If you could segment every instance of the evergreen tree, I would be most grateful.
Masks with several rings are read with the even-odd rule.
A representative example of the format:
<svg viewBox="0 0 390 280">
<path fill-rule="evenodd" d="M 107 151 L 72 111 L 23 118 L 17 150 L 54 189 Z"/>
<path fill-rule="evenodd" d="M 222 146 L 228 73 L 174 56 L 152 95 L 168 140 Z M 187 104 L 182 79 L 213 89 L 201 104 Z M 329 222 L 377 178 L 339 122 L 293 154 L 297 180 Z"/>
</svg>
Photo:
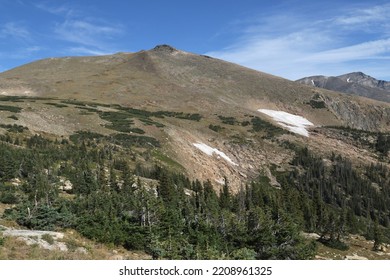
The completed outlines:
<svg viewBox="0 0 390 280">
<path fill-rule="evenodd" d="M 232 204 L 228 181 L 226 177 L 224 179 L 224 184 L 221 191 L 220 190 L 219 201 L 220 208 L 225 209 L 231 209 L 231 202 Z"/>
<path fill-rule="evenodd" d="M 381 246 L 383 242 L 383 234 L 382 230 L 381 230 L 378 222 L 376 221 L 374 225 L 373 233 L 374 241 L 373 250 L 375 251 L 379 251 L 381 250 Z"/>
</svg>

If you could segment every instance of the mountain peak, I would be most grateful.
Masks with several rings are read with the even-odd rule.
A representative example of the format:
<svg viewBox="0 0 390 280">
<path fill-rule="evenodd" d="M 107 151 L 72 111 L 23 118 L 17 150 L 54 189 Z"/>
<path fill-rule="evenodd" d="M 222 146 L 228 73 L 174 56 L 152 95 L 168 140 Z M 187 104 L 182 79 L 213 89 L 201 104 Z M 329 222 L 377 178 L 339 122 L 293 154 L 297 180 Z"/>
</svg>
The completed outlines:
<svg viewBox="0 0 390 280">
<path fill-rule="evenodd" d="M 366 74 L 360 71 L 356 71 L 358 72 L 353 72 L 347 74 L 354 75 L 367 76 Z"/>
<path fill-rule="evenodd" d="M 300 79 L 298 82 L 308 85 L 312 85 L 318 87 L 324 88 L 330 90 L 353 94 L 370 98 L 390 103 L 390 82 L 385 81 L 376 79 L 362 72 L 358 71 L 345 74 L 338 76 L 326 78 L 322 76 L 313 76 Z"/>
<path fill-rule="evenodd" d="M 358 71 L 359 72 L 353 72 L 338 76 L 339 77 L 344 77 L 348 76 L 353 77 L 366 78 L 370 77 L 371 79 L 372 77 L 362 72 Z"/>
<path fill-rule="evenodd" d="M 161 52 L 170 53 L 178 51 L 177 49 L 171 46 L 166 44 L 161 44 L 163 45 L 158 45 L 153 48 L 152 50 L 155 51 Z"/>
</svg>

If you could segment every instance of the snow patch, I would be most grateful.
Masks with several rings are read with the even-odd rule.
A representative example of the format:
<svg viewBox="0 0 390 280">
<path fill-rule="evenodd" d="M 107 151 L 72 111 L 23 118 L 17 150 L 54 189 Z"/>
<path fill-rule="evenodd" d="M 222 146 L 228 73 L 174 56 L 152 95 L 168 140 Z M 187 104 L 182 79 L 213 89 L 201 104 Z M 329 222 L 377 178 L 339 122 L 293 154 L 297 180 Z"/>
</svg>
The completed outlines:
<svg viewBox="0 0 390 280">
<path fill-rule="evenodd" d="M 283 111 L 279 111 L 266 109 L 259 109 L 258 111 L 271 117 L 280 125 L 284 127 L 290 131 L 301 135 L 307 137 L 309 136 L 309 133 L 307 129 L 306 130 L 307 126 L 311 126 L 315 125 L 305 118 L 300 116 L 288 113 Z"/>
<path fill-rule="evenodd" d="M 350 78 L 347 78 L 347 82 L 350 83 Z"/>
<path fill-rule="evenodd" d="M 194 146 L 206 154 L 210 156 L 211 156 L 214 154 L 216 154 L 218 158 L 222 158 L 231 164 L 235 166 L 239 165 L 234 162 L 224 153 L 215 148 L 209 146 L 203 143 L 193 143 Z"/>
<path fill-rule="evenodd" d="M 315 85 L 315 83 L 313 79 L 311 79 L 311 82 L 314 87 Z"/>
<path fill-rule="evenodd" d="M 215 179 L 215 182 L 219 183 L 217 184 L 224 185 L 225 184 L 225 180 L 222 178 L 218 179 Z"/>
</svg>

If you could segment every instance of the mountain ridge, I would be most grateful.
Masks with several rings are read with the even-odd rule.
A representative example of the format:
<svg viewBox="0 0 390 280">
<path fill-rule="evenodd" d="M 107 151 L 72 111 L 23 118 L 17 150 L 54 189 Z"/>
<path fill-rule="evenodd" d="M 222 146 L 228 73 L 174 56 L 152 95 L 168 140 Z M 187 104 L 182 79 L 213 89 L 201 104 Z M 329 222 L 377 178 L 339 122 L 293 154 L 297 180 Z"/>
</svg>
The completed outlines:
<svg viewBox="0 0 390 280">
<path fill-rule="evenodd" d="M 223 61 L 181 51 L 167 45 L 162 45 L 150 50 L 133 53 L 120 53 L 111 55 L 92 57 L 73 57 L 45 59 L 18 67 L 0 74 L 0 92 L 7 92 L 7 84 L 12 88 L 23 88 L 26 94 L 66 98 L 74 98 L 90 100 L 94 99 L 111 102 L 114 98 L 120 103 L 125 104 L 130 96 L 138 106 L 145 106 L 145 102 L 137 104 L 136 94 L 142 93 L 146 99 L 152 99 L 161 106 L 176 105 L 170 98 L 176 99 L 181 98 L 184 104 L 192 104 L 193 108 L 200 110 L 205 108 L 191 100 L 191 96 L 195 95 L 218 106 L 216 101 L 234 104 L 245 109 L 257 110 L 261 103 L 270 102 L 277 106 L 288 107 L 294 107 L 295 113 L 303 113 L 307 111 L 304 107 L 303 100 L 309 101 L 314 94 L 310 89 L 295 87 L 293 82 L 261 72 Z M 342 96 L 332 93 L 326 93 L 338 99 Z M 161 98 L 160 94 L 165 96 Z"/>
<path fill-rule="evenodd" d="M 372 77 L 361 72 L 354 72 L 336 76 L 312 76 L 303 78 L 295 81 L 302 84 L 309 85 L 330 90 L 361 96 L 377 100 L 386 102 L 390 102 L 390 82 L 382 80 L 378 80 Z"/>
</svg>

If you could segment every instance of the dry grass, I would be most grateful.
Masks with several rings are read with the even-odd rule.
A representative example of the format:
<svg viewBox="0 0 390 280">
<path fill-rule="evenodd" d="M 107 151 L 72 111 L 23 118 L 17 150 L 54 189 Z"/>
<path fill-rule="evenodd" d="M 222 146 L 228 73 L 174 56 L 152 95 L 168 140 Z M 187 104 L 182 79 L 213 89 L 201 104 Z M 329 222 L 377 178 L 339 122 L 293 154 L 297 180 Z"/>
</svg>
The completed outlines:
<svg viewBox="0 0 390 280">
<path fill-rule="evenodd" d="M 0 218 L 2 216 L 5 210 L 5 208 L 6 210 L 9 206 L 0 202 Z M 1 222 L 1 218 L 0 220 Z"/>
<path fill-rule="evenodd" d="M 212 59 L 197 55 L 178 51 L 173 52 L 162 49 L 140 52 L 132 54 L 126 53 L 95 57 L 82 57 L 50 59 L 40 61 L 19 67 L 1 74 L 0 79 L 2 86 L 0 90 L 5 91 L 15 88 L 28 87 L 40 96 L 62 99 L 75 99 L 109 104 L 116 103 L 132 107 L 139 107 L 152 110 L 166 110 L 190 112 L 199 112 L 205 115 L 229 113 L 231 117 L 241 112 L 253 112 L 262 107 L 287 110 L 293 113 L 302 114 L 307 118 L 323 125 L 336 124 L 341 122 L 328 110 L 314 110 L 307 103 L 313 94 L 313 88 L 270 75 L 216 59 Z M 389 106 L 383 103 L 348 96 L 320 89 L 314 90 L 341 102 L 353 100 L 363 109 L 368 105 Z"/>
<path fill-rule="evenodd" d="M 94 242 L 85 238 L 84 238 L 74 231 L 67 231 L 63 240 L 58 240 L 67 244 L 68 250 L 67 252 L 56 250 L 48 250 L 40 248 L 38 245 L 27 245 L 22 239 L 15 237 L 3 237 L 4 242 L 2 246 L 0 246 L 0 260 L 120 260 L 151 259 L 148 255 L 143 252 L 132 252 L 120 247 L 112 247 Z"/>
<path fill-rule="evenodd" d="M 351 259 L 357 259 L 380 260 L 390 260 L 390 249 L 386 252 L 377 252 L 372 250 L 373 246 L 373 242 L 365 239 L 363 236 L 352 235 L 344 242 L 349 246 L 349 250 L 343 251 L 327 247 L 320 243 L 318 243 L 318 249 L 316 259 L 332 259 L 336 260 Z"/>
<path fill-rule="evenodd" d="M 98 243 L 83 237 L 79 233 L 74 230 L 68 230 L 63 233 L 65 234 L 63 239 L 58 240 L 59 242 L 63 242 L 68 246 L 68 251 L 66 252 L 58 250 L 49 250 L 41 248 L 36 244 L 32 245 L 28 245 L 19 237 L 3 236 L 0 230 L 0 260 L 67 260 L 94 260 L 127 259 L 131 260 L 138 259 L 150 259 L 150 256 L 143 252 L 129 251 L 121 247 L 110 246 Z M 0 219 L 0 225 L 11 228 L 19 228 L 16 222 L 2 219 Z M 0 202 L 0 218 L 3 212 L 10 206 Z"/>
</svg>

